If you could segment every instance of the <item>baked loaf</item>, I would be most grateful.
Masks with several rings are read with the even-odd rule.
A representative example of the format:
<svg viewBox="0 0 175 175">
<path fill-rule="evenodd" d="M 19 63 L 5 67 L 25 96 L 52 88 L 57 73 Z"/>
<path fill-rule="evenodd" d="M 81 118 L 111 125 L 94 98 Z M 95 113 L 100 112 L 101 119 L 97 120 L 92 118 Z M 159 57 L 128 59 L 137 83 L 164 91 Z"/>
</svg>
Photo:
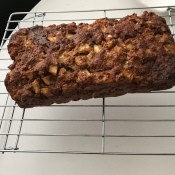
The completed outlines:
<svg viewBox="0 0 175 175">
<path fill-rule="evenodd" d="M 65 103 L 74 100 L 116 96 L 122 95 L 127 93 L 146 92 L 168 89 L 175 85 L 175 44 L 169 28 L 166 23 L 165 19 L 151 12 L 144 12 L 140 17 L 135 14 L 125 17 L 120 20 L 110 19 L 106 18 L 97 20 L 91 24 L 82 23 L 77 25 L 73 22 L 69 24 L 51 25 L 47 27 L 39 26 L 28 28 L 24 28 L 13 34 L 8 45 L 8 51 L 14 63 L 8 67 L 11 71 L 7 74 L 5 81 L 6 88 L 11 96 L 17 103 L 21 107 L 29 107 L 50 105 L 54 103 Z"/>
</svg>

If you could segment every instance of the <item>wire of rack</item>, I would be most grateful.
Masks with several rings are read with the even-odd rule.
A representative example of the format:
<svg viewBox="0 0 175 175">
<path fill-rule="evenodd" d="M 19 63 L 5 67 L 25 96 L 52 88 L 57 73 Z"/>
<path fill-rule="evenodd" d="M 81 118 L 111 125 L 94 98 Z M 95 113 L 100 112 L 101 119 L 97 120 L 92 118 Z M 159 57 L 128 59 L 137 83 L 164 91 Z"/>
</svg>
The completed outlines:
<svg viewBox="0 0 175 175">
<path fill-rule="evenodd" d="M 8 32 L 14 32 L 23 27 L 31 27 L 35 25 L 48 25 L 54 23 L 60 23 L 74 21 L 78 23 L 83 22 L 89 22 L 99 18 L 105 17 L 118 19 L 133 12 L 140 13 L 146 10 L 151 11 L 155 11 L 165 18 L 173 36 L 175 35 L 175 7 L 167 6 L 162 7 L 137 8 L 123 9 L 106 9 L 98 10 L 76 11 L 42 12 L 17 12 L 10 15 L 3 38 L 0 49 L 0 139 L 0 152 L 5 153 L 11 152 L 26 153 L 51 153 L 74 154 L 91 154 L 124 155 L 175 155 L 175 118 L 174 114 L 175 110 L 175 90 L 171 89 L 166 91 L 162 91 L 147 93 L 130 94 L 115 98 L 92 99 L 87 101 L 71 102 L 67 104 L 55 104 L 51 106 L 42 107 L 38 107 L 30 109 L 22 109 L 11 99 L 6 90 L 4 84 L 5 75 L 8 71 L 7 67 L 11 62 L 10 58 L 7 52 L 7 46 L 9 38 L 7 38 Z M 27 16 L 22 20 L 16 20 L 15 17 L 24 14 Z M 17 23 L 16 29 L 11 28 L 11 23 Z M 160 12 L 159 10 L 165 10 Z"/>
</svg>

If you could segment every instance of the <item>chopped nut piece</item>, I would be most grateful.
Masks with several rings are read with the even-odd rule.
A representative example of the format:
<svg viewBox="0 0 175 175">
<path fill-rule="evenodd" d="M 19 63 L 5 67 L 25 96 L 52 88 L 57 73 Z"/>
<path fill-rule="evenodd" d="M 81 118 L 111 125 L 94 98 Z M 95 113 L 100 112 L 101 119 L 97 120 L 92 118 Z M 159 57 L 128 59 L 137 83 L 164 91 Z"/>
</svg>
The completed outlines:
<svg viewBox="0 0 175 175">
<path fill-rule="evenodd" d="M 168 40 L 169 36 L 167 34 L 163 34 L 163 36 L 157 35 L 156 36 L 157 39 L 159 39 L 159 41 L 163 43 Z"/>
<path fill-rule="evenodd" d="M 83 69 L 85 70 L 79 71 L 78 76 L 89 76 L 90 74 L 90 73 L 87 69 Z"/>
<path fill-rule="evenodd" d="M 87 44 L 83 44 L 85 45 L 81 45 L 78 50 L 78 53 L 84 53 L 85 54 L 90 52 L 90 46 Z"/>
<path fill-rule="evenodd" d="M 121 47 L 117 46 L 116 45 L 114 49 L 119 53 L 122 49 Z"/>
<path fill-rule="evenodd" d="M 49 76 L 45 76 L 47 77 L 42 77 L 43 82 L 47 85 L 50 85 L 51 83 L 51 77 Z"/>
<path fill-rule="evenodd" d="M 152 23 L 152 21 L 148 21 L 145 23 L 150 24 Z"/>
<path fill-rule="evenodd" d="M 72 39 L 73 37 L 73 35 L 71 34 L 66 34 L 66 38 L 68 39 Z"/>
<path fill-rule="evenodd" d="M 151 49 L 146 49 L 146 54 L 152 54 Z"/>
<path fill-rule="evenodd" d="M 94 45 L 94 51 L 97 53 L 99 53 L 101 49 L 101 46 L 97 45 Z"/>
<path fill-rule="evenodd" d="M 61 54 L 58 58 L 58 62 L 61 63 L 65 63 L 67 59 L 66 55 L 68 52 L 66 50 L 65 52 Z"/>
<path fill-rule="evenodd" d="M 79 66 L 85 65 L 86 63 L 86 61 L 87 57 L 85 56 L 80 56 L 75 58 L 75 63 Z"/>
<path fill-rule="evenodd" d="M 134 76 L 133 77 L 133 73 L 132 75 L 131 73 L 127 71 L 123 71 L 123 75 L 129 80 L 132 81 Z"/>
<path fill-rule="evenodd" d="M 25 74 L 25 75 L 30 81 L 33 77 L 33 72 L 31 71 L 27 71 Z"/>
<path fill-rule="evenodd" d="M 51 94 L 50 89 L 46 88 L 41 88 L 41 94 L 42 94 L 49 97 L 50 96 L 52 96 L 52 92 Z"/>
<path fill-rule="evenodd" d="M 88 31 L 89 30 L 92 28 L 89 24 L 87 27 Z"/>
<path fill-rule="evenodd" d="M 48 36 L 48 40 L 52 42 L 55 42 L 56 41 L 56 37 L 54 36 Z"/>
<path fill-rule="evenodd" d="M 119 38 L 118 41 L 119 45 L 123 47 L 125 47 L 125 45 L 121 38 Z"/>
<path fill-rule="evenodd" d="M 25 47 L 30 47 L 32 45 L 32 41 L 30 40 L 26 40 L 25 45 Z"/>
<path fill-rule="evenodd" d="M 102 32 L 106 32 L 106 27 L 104 26 L 102 27 L 101 28 Z"/>
<path fill-rule="evenodd" d="M 82 70 L 81 73 L 83 73 L 87 75 L 90 75 L 90 72 L 86 69 Z"/>
<path fill-rule="evenodd" d="M 166 51 L 174 55 L 175 55 L 175 46 L 173 45 L 165 45 L 164 47 Z"/>
<path fill-rule="evenodd" d="M 98 73 L 94 73 L 93 77 L 94 75 L 96 79 L 96 83 L 98 84 L 105 83 L 103 84 L 109 83 L 113 81 L 111 77 L 109 76 L 111 75 L 99 73 L 97 72 Z"/>
<path fill-rule="evenodd" d="M 37 60 L 42 61 L 45 59 L 40 57 L 40 58 Z"/>
<path fill-rule="evenodd" d="M 78 74 L 77 83 L 81 83 L 80 84 L 87 80 L 90 76 L 90 74 L 88 70 L 86 68 L 85 70 L 79 71 Z"/>
<path fill-rule="evenodd" d="M 50 65 L 49 68 L 49 72 L 55 76 L 57 75 L 57 69 L 58 69 L 56 65 Z"/>
<path fill-rule="evenodd" d="M 110 35 L 107 35 L 108 38 L 112 38 L 112 35 L 108 34 Z"/>
<path fill-rule="evenodd" d="M 132 45 L 131 44 L 127 44 L 129 45 L 126 45 L 127 49 L 131 50 L 132 49 Z"/>
<path fill-rule="evenodd" d="M 20 36 L 20 40 L 21 39 L 26 41 L 27 37 L 25 36 Z"/>
<path fill-rule="evenodd" d="M 34 80 L 32 83 L 32 84 L 34 91 L 36 94 L 40 92 L 40 88 L 39 83 L 37 80 Z"/>
<path fill-rule="evenodd" d="M 79 68 L 75 63 L 74 66 L 73 64 L 71 68 L 74 70 L 80 69 Z"/>
<path fill-rule="evenodd" d="M 110 49 L 114 44 L 115 43 L 111 40 L 107 42 L 107 45 Z"/>
<path fill-rule="evenodd" d="M 66 74 L 66 69 L 65 68 L 61 68 L 59 71 L 59 76 L 62 76 L 60 77 L 64 76 L 65 72 Z"/>
</svg>

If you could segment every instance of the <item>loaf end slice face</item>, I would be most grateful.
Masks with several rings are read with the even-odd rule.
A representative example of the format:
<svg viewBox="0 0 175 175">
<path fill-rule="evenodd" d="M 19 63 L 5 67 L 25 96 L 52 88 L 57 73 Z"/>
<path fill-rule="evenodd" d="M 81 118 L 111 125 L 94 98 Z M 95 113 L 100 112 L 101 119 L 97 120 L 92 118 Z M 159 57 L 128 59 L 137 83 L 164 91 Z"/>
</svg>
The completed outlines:
<svg viewBox="0 0 175 175">
<path fill-rule="evenodd" d="M 175 85 L 175 44 L 169 28 L 166 23 L 165 19 L 151 12 L 144 12 L 140 17 L 135 14 L 125 17 L 120 20 L 109 19 L 107 18 L 97 20 L 91 24 L 82 23 L 78 24 L 73 23 L 57 25 L 51 25 L 47 27 L 37 26 L 30 28 L 24 28 L 13 34 L 8 45 L 8 50 L 12 60 L 13 64 L 9 66 L 10 72 L 6 75 L 5 84 L 7 89 L 13 100 L 15 100 L 20 107 L 46 106 L 55 103 L 65 103 L 74 100 L 86 99 L 104 97 L 113 97 L 123 95 L 127 93 L 147 92 L 168 89 Z"/>
</svg>

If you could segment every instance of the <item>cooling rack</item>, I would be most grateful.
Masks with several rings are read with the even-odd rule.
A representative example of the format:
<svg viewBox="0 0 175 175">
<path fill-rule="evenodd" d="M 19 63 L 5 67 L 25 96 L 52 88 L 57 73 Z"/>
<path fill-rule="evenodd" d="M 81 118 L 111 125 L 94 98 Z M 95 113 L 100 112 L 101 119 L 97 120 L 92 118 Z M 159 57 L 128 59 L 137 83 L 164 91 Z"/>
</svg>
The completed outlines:
<svg viewBox="0 0 175 175">
<path fill-rule="evenodd" d="M 74 154 L 96 154 L 119 155 L 175 155 L 175 88 L 169 90 L 147 93 L 128 94 L 124 96 L 113 98 L 93 99 L 85 101 L 72 102 L 60 105 L 56 104 L 48 107 L 38 107 L 30 109 L 22 109 L 18 107 L 8 94 L 5 88 L 4 83 L 5 76 L 8 71 L 7 67 L 11 62 L 10 58 L 7 51 L 8 37 L 9 33 L 14 32 L 23 27 L 30 27 L 36 25 L 44 25 L 64 23 L 74 21 L 78 23 L 83 22 L 91 22 L 98 18 L 108 17 L 109 18 L 120 18 L 134 12 L 140 14 L 145 10 L 156 12 L 165 18 L 174 38 L 175 14 L 175 7 L 166 6 L 162 7 L 137 8 L 123 9 L 111 9 L 80 11 L 44 12 L 18 12 L 10 15 L 1 44 L 0 55 L 0 153 L 12 152 L 17 153 L 51 153 Z M 23 20 L 18 20 L 19 15 L 26 15 Z"/>
</svg>

